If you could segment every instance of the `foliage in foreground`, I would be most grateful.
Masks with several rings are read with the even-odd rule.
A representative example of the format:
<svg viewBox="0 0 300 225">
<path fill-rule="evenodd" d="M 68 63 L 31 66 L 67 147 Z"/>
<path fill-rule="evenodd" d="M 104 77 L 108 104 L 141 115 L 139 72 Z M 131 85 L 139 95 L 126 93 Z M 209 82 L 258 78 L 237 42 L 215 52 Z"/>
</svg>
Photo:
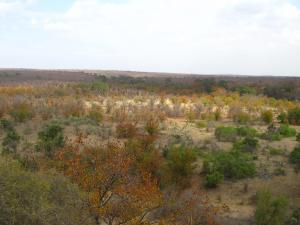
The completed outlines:
<svg viewBox="0 0 300 225">
<path fill-rule="evenodd" d="M 8 158 L 0 158 L 0 224 L 29 225 L 33 224 L 38 225 L 50 224 L 57 225 L 64 224 L 68 225 L 85 224 L 92 224 L 82 195 L 77 187 L 69 182 L 67 179 L 59 175 L 46 175 L 29 172 L 22 169 L 18 163 Z"/>
<path fill-rule="evenodd" d="M 271 192 L 267 190 L 262 190 L 264 191 L 260 191 L 257 195 L 257 206 L 255 214 L 255 220 L 257 225 L 284 225 L 287 218 L 287 211 L 288 201 L 286 197 L 282 196 L 277 196 L 273 197 Z"/>
</svg>

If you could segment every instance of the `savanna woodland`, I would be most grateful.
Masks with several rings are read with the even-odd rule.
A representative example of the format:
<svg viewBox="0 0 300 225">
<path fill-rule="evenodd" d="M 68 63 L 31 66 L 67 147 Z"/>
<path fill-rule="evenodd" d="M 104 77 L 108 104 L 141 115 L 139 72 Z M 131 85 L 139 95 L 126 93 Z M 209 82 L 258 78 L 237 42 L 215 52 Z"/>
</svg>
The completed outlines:
<svg viewBox="0 0 300 225">
<path fill-rule="evenodd" d="M 237 225 L 241 224 L 270 225 L 300 225 L 300 78 L 262 77 L 204 76 L 136 73 L 109 71 L 49 71 L 27 70 L 0 70 L 0 225 L 151 225 Z"/>
</svg>

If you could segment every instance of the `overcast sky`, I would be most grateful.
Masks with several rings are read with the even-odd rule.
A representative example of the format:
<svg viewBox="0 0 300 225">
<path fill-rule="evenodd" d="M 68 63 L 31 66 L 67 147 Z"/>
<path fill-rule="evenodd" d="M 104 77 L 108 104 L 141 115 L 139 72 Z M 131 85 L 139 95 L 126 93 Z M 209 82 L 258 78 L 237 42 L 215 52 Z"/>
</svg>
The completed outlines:
<svg viewBox="0 0 300 225">
<path fill-rule="evenodd" d="M 300 0 L 0 0 L 0 68 L 11 68 L 88 69 L 109 69 L 124 70 L 213 74 L 280 75 L 300 75 Z"/>
</svg>

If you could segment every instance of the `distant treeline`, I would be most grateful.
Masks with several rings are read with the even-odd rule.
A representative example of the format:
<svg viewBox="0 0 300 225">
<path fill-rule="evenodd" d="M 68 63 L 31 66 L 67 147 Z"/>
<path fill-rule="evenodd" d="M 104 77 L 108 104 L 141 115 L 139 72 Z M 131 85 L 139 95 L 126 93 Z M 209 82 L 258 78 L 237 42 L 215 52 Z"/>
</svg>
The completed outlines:
<svg viewBox="0 0 300 225">
<path fill-rule="evenodd" d="M 270 77 L 268 82 L 262 82 L 257 78 L 253 77 L 251 82 L 245 81 L 241 78 L 238 77 L 233 80 L 220 79 L 210 78 L 195 78 L 185 77 L 181 78 L 163 77 L 132 77 L 128 76 L 110 77 L 102 75 L 97 75 L 96 79 L 111 84 L 109 85 L 121 86 L 127 88 L 131 88 L 154 92 L 162 92 L 174 94 L 190 94 L 207 93 L 209 94 L 216 90 L 221 88 L 226 90 L 240 93 L 242 95 L 251 94 L 264 95 L 278 99 L 299 100 L 300 98 L 300 79 L 295 82 L 289 81 L 285 81 L 284 79 L 278 80 L 272 77 Z"/>
</svg>

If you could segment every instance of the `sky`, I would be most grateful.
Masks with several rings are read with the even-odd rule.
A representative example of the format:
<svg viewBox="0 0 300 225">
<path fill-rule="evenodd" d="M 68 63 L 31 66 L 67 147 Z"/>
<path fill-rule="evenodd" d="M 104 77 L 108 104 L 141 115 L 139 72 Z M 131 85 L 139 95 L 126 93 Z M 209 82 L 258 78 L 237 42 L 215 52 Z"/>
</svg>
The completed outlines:
<svg viewBox="0 0 300 225">
<path fill-rule="evenodd" d="M 210 74 L 269 75 L 300 76 L 300 0 L 122 0 L 0 0 L 0 68 L 78 69 L 103 69 L 141 71 Z"/>
</svg>

